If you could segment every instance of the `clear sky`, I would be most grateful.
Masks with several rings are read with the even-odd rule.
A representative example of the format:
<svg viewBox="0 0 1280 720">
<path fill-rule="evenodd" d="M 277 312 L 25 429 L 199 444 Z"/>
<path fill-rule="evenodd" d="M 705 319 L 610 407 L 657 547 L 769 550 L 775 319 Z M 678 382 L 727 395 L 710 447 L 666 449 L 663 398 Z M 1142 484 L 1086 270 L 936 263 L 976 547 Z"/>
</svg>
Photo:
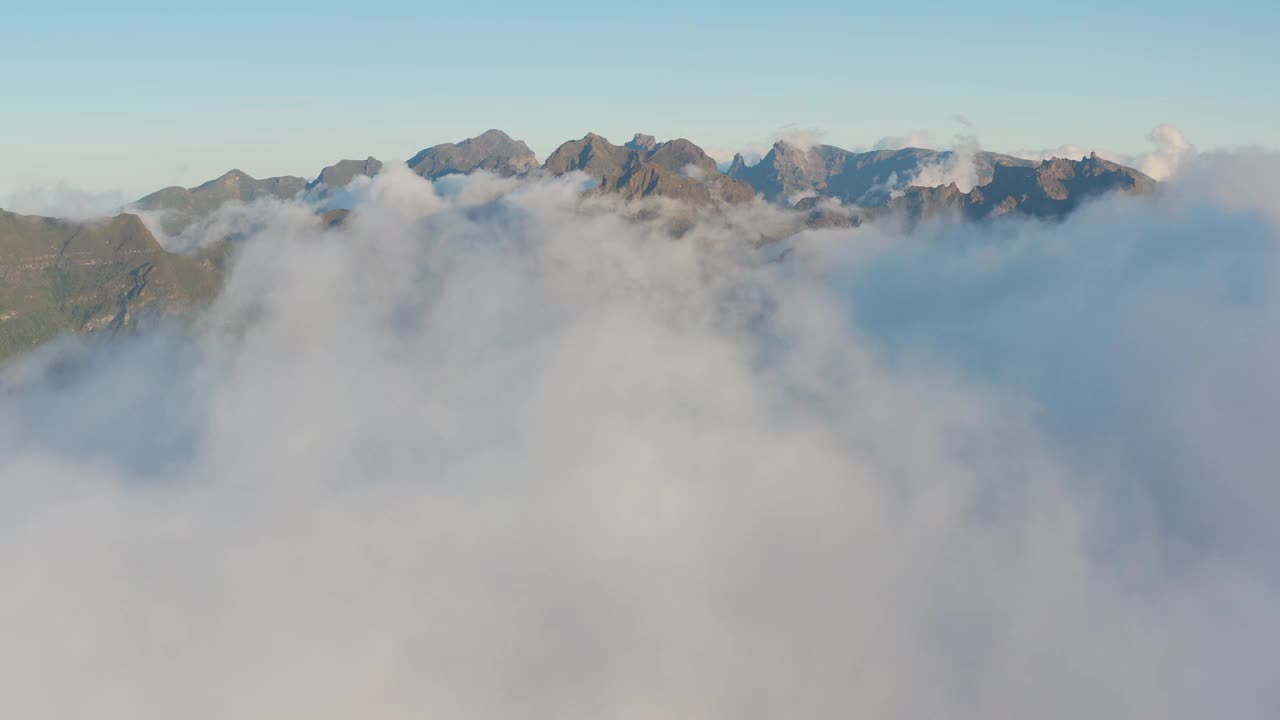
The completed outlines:
<svg viewBox="0 0 1280 720">
<path fill-rule="evenodd" d="M 1152 126 L 1171 122 L 1200 148 L 1247 144 L 1280 145 L 1280 3 L 1275 0 L 1204 2 L 1129 0 L 918 2 L 604 2 L 411 2 L 402 0 L 158 2 L 0 0 L 0 191 L 65 181 L 82 188 L 139 194 L 169 184 L 195 184 L 237 166 L 253 175 L 311 174 L 342 157 L 401 159 L 430 144 L 461 139 L 495 126 L 529 143 L 541 158 L 561 141 L 594 131 L 621 142 L 636 131 L 691 139 L 709 148 L 730 149 L 765 142 L 788 125 L 818 129 L 824 141 L 847 147 L 868 147 L 879 139 L 925 129 L 944 143 L 962 129 L 954 117 L 968 117 L 984 147 L 999 150 L 1048 148 L 1067 143 L 1137 153 Z"/>
</svg>

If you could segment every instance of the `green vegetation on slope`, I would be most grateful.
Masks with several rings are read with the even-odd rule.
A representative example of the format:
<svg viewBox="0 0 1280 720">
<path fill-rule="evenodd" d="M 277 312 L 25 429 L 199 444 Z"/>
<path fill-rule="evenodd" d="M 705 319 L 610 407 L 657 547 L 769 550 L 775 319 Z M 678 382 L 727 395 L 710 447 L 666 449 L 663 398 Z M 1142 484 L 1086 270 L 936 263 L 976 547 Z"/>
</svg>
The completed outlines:
<svg viewBox="0 0 1280 720">
<path fill-rule="evenodd" d="M 181 313 L 192 304 L 212 298 L 221 284 L 221 270 L 211 261 L 198 257 L 179 255 L 165 251 L 137 216 L 125 214 L 88 224 L 0 211 L 0 360 L 7 359 L 65 332 L 118 334 L 136 329 L 140 324 Z"/>
</svg>

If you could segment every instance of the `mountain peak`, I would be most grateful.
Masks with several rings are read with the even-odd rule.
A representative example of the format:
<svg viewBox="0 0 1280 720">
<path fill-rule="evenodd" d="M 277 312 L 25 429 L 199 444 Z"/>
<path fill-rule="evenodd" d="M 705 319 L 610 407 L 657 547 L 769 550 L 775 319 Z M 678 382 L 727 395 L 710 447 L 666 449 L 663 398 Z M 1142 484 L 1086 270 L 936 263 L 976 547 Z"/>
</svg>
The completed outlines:
<svg viewBox="0 0 1280 720">
<path fill-rule="evenodd" d="M 658 145 L 656 138 L 652 135 L 636 133 L 630 142 L 626 143 L 626 147 L 647 152 L 652 152 Z"/>
<path fill-rule="evenodd" d="M 890 205 L 905 209 L 915 217 L 946 210 L 959 210 L 972 219 L 980 219 L 1013 213 L 1044 218 L 1062 218 L 1087 199 L 1112 192 L 1135 194 L 1147 192 L 1155 187 L 1155 182 L 1139 171 L 1109 162 L 1092 154 L 1079 160 L 1057 157 L 1026 165 L 993 164 L 991 181 L 973 188 L 969 193 L 960 193 L 954 184 L 937 187 L 912 187 L 902 196 L 891 201 Z"/>
<path fill-rule="evenodd" d="M 408 161 L 408 166 L 418 174 L 431 179 L 454 173 L 469 173 L 479 169 L 504 176 L 514 176 L 525 172 L 538 165 L 533 151 L 523 141 L 515 140 L 502 131 L 491 129 L 478 136 L 455 143 L 444 143 L 424 149 Z"/>
<path fill-rule="evenodd" d="M 741 153 L 735 153 L 726 174 L 727 174 L 731 177 L 736 177 L 737 173 L 741 172 L 746 166 L 745 160 Z"/>
<path fill-rule="evenodd" d="M 682 172 L 687 166 L 694 166 L 707 173 L 719 173 L 716 162 L 699 146 L 684 138 L 679 138 L 657 145 L 655 149 L 647 155 L 646 161 L 661 165 L 675 172 Z"/>
<path fill-rule="evenodd" d="M 151 211 L 162 210 L 172 212 L 163 220 L 164 232 L 171 234 L 177 234 L 200 218 L 208 215 L 225 203 L 233 201 L 248 202 L 267 197 L 283 199 L 293 197 L 304 190 L 307 182 L 304 178 L 292 176 L 271 177 L 259 180 L 238 169 L 232 169 L 219 177 L 192 188 L 172 187 L 163 189 L 139 199 L 132 204 L 139 209 Z"/>
<path fill-rule="evenodd" d="M 527 146 L 521 141 L 515 140 L 503 131 L 496 129 L 490 129 L 475 137 L 466 139 L 458 143 L 459 146 L 476 146 L 491 150 L 515 149 L 528 151 Z"/>
<path fill-rule="evenodd" d="M 383 163 L 372 156 L 368 156 L 365 160 L 345 159 L 322 169 L 316 178 L 306 185 L 306 190 L 312 190 L 322 185 L 331 190 L 348 186 L 357 176 L 365 176 L 372 177 L 382 170 Z"/>
</svg>

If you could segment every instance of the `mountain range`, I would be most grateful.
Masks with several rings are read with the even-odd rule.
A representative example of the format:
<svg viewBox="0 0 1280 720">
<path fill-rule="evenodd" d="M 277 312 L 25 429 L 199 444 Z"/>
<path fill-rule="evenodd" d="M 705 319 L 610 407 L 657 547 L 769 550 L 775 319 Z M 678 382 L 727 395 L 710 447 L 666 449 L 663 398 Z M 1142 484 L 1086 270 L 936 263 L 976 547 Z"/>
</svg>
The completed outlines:
<svg viewBox="0 0 1280 720">
<path fill-rule="evenodd" d="M 1137 170 L 1092 157 L 1075 160 L 1057 158 L 1040 162 L 984 151 L 962 152 L 912 148 L 855 152 L 829 145 L 800 146 L 779 140 L 755 165 L 748 165 L 739 153 L 724 170 L 701 148 L 685 138 L 659 142 L 651 135 L 638 134 L 620 146 L 595 133 L 561 144 L 540 164 L 528 145 L 496 129 L 473 138 L 424 148 L 405 163 L 411 170 L 426 179 L 483 171 L 506 177 L 558 176 L 578 170 L 596 179 L 595 194 L 616 194 L 627 200 L 657 196 L 702 206 L 729 205 L 752 201 L 757 195 L 774 204 L 799 209 L 813 208 L 816 201 L 831 197 L 871 217 L 897 208 L 916 218 L 944 211 L 957 211 L 971 219 L 1014 213 L 1049 218 L 1064 216 L 1083 199 L 1110 191 L 1143 192 L 1154 187 L 1156 182 Z M 324 168 L 310 181 L 296 175 L 255 179 L 236 169 L 194 188 L 169 187 L 133 202 L 136 210 L 165 212 L 163 230 L 173 235 L 230 201 L 248 202 L 269 197 L 285 199 L 308 193 L 317 198 L 348 186 L 356 177 L 377 175 L 385 164 L 372 156 L 362 160 L 343 160 Z M 955 182 L 930 182 L 963 174 L 973 187 L 963 192 Z"/>
<path fill-rule="evenodd" d="M 1087 199 L 1111 192 L 1142 193 L 1154 189 L 1156 182 L 1139 171 L 1092 156 L 1075 160 L 1056 158 L 1039 162 L 988 152 L 939 151 L 916 148 L 854 152 L 828 145 L 804 147 L 778 141 L 758 163 L 749 166 L 740 154 L 723 170 L 703 149 L 686 139 L 662 141 L 641 133 L 619 146 L 594 133 L 561 144 L 540 164 L 529 146 L 495 129 L 471 139 L 424 148 L 406 163 L 411 171 L 427 179 L 483 171 L 506 177 L 551 177 L 579 171 L 595 180 L 588 194 L 617 196 L 627 202 L 651 197 L 714 211 L 760 198 L 793 213 L 795 229 L 857 224 L 878 217 L 897 215 L 913 221 L 948 212 L 975 222 L 1012 214 L 1059 220 Z M 168 187 L 142 197 L 114 218 L 89 223 L 0 212 L 0 361 L 65 331 L 112 335 L 133 330 L 213 296 L 222 283 L 230 240 L 186 254 L 167 251 L 137 213 L 154 213 L 164 234 L 177 235 L 228 203 L 297 198 L 316 202 L 318 222 L 327 227 L 344 223 L 345 210 L 328 208 L 323 201 L 361 177 L 375 177 L 386 165 L 371 156 L 361 160 L 342 160 L 322 169 L 311 181 L 298 175 L 256 179 L 237 169 L 192 188 Z M 961 176 L 971 188 L 963 191 L 957 182 L 932 182 Z M 770 240 L 765 231 L 752 241 Z"/>
</svg>

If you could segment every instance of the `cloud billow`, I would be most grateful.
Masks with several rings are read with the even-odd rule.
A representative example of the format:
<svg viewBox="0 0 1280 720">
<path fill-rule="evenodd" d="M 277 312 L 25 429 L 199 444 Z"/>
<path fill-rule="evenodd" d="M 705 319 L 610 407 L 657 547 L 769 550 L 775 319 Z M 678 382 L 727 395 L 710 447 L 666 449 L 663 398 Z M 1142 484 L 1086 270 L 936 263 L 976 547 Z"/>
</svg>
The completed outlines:
<svg viewBox="0 0 1280 720">
<path fill-rule="evenodd" d="M 224 293 L 194 325 L 92 349 L 49 347 L 0 375 L 0 634 L 0 709 L 16 717 L 184 718 L 651 717 L 1155 718 L 1270 717 L 1280 705 L 1274 682 L 1280 498 L 1272 478 L 1280 416 L 1280 348 L 1274 193 L 1227 200 L 1211 191 L 1227 182 L 1274 185 L 1274 156 L 1196 156 L 1157 197 L 1102 199 L 1059 223 L 926 224 L 910 235 L 889 224 L 806 232 L 758 251 L 741 236 L 779 211 L 755 206 L 688 218 L 673 241 L 670 203 L 637 214 L 580 193 L 580 180 L 451 179 L 447 190 L 395 168 L 353 186 L 354 210 L 343 226 L 325 232 L 294 202 L 259 206 Z"/>
</svg>

